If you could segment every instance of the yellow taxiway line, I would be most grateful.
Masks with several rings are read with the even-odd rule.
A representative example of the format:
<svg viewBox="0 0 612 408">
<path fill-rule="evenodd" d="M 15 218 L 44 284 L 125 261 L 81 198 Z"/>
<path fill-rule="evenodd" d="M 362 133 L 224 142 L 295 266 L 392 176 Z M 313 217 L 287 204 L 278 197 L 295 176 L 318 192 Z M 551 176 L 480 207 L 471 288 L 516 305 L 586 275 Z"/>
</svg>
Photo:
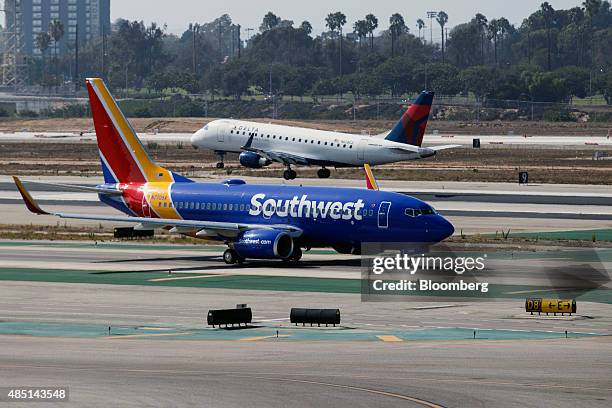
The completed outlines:
<svg viewBox="0 0 612 408">
<path fill-rule="evenodd" d="M 377 338 L 385 342 L 403 342 L 403 339 L 393 335 L 378 335 Z"/>
<path fill-rule="evenodd" d="M 273 338 L 289 337 L 291 335 L 285 334 L 281 334 L 277 336 L 276 335 L 264 336 L 253 337 L 247 338 L 242 338 L 238 340 L 240 341 L 256 341 L 268 339 Z"/>
</svg>

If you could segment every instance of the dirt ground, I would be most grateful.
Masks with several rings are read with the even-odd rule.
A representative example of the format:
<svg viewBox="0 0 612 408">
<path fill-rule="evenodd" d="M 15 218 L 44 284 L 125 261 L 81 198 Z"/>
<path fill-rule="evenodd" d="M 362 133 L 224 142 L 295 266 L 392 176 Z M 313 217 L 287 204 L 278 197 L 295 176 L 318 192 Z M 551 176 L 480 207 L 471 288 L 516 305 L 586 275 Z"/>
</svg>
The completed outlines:
<svg viewBox="0 0 612 408">
<path fill-rule="evenodd" d="M 550 149 L 537 149 L 510 147 L 488 147 L 480 149 L 465 148 L 448 150 L 428 159 L 398 163 L 376 167 L 376 175 L 381 179 L 441 181 L 467 181 L 516 182 L 519 171 L 529 171 L 531 183 L 612 184 L 612 160 L 593 160 L 593 149 L 582 148 Z M 11 175 L 101 175 L 97 147 L 91 140 L 66 143 L 0 142 L 0 174 Z M 222 176 L 227 175 L 280 176 L 282 168 L 279 164 L 262 169 L 247 169 L 240 166 L 235 155 L 226 156 L 226 169 L 220 170 L 215 169 L 216 157 L 210 152 L 195 150 L 189 146 L 159 144 L 148 146 L 151 156 L 163 165 L 188 176 Z M 362 169 L 332 169 L 332 177 L 347 178 L 362 178 Z M 317 168 L 297 167 L 299 177 L 315 177 Z M 612 157 L 612 149 L 607 154 Z"/>
<path fill-rule="evenodd" d="M 573 136 L 605 136 L 612 127 L 612 123 L 530 122 L 524 121 L 512 121 L 504 122 L 498 121 L 482 122 L 437 121 L 429 120 L 428 132 L 437 131 L 447 134 L 501 134 Z M 89 118 L 72 118 L 68 120 L 60 118 L 48 119 L 29 119 L 1 118 L 0 123 L 0 132 L 28 131 L 33 132 L 84 132 L 93 131 L 93 121 Z M 384 120 L 349 121 L 343 120 L 335 121 L 331 120 L 325 121 L 272 120 L 264 118 L 253 121 L 270 122 L 292 126 L 299 126 L 353 133 L 367 132 L 371 134 L 378 134 L 393 127 L 394 121 Z M 137 132 L 192 133 L 214 118 L 131 118 L 130 121 Z"/>
</svg>

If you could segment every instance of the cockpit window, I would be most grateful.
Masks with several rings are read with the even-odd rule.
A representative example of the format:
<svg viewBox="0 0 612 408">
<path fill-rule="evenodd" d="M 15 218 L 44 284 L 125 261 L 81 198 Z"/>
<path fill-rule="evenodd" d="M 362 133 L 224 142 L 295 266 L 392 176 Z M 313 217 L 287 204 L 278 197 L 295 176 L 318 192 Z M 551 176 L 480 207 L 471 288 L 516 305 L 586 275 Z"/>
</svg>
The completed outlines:
<svg viewBox="0 0 612 408">
<path fill-rule="evenodd" d="M 208 130 L 208 127 L 210 126 L 206 125 L 205 125 L 203 129 L 206 130 Z"/>
<path fill-rule="evenodd" d="M 404 212 L 406 216 L 414 217 L 415 215 L 415 210 L 411 208 L 406 208 Z"/>
<path fill-rule="evenodd" d="M 435 214 L 435 210 L 433 208 L 429 207 L 427 208 L 425 208 L 421 209 L 421 213 L 424 215 L 431 215 Z"/>
</svg>

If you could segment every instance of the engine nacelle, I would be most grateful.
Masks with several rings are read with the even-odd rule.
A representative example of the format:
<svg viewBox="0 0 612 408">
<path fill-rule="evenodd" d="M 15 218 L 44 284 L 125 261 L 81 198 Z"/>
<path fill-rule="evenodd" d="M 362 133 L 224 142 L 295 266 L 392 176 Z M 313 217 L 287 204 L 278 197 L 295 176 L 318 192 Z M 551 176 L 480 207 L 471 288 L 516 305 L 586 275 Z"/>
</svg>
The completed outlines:
<svg viewBox="0 0 612 408">
<path fill-rule="evenodd" d="M 237 253 L 243 258 L 266 259 L 287 259 L 292 255 L 294 248 L 293 240 L 290 235 L 285 232 L 272 229 L 258 229 L 246 231 L 238 235 L 237 239 L 234 243 L 233 246 Z"/>
<path fill-rule="evenodd" d="M 260 168 L 269 165 L 271 161 L 253 152 L 242 152 L 239 156 L 239 161 L 242 166 L 249 168 Z"/>
</svg>

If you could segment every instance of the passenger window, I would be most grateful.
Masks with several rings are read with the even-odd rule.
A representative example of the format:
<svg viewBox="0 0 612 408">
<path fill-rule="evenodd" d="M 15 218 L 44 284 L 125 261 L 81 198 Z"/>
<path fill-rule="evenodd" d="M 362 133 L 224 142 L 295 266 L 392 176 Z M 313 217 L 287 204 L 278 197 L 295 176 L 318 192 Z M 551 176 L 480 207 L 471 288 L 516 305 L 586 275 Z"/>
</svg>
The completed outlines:
<svg viewBox="0 0 612 408">
<path fill-rule="evenodd" d="M 244 204 L 240 204 L 240 211 L 244 211 L 245 207 L 244 209 Z"/>
<path fill-rule="evenodd" d="M 230 132 L 232 135 L 234 133 L 232 129 Z"/>
<path fill-rule="evenodd" d="M 325 142 L 324 145 L 328 145 L 328 142 Z"/>
<path fill-rule="evenodd" d="M 194 209 L 195 207 L 195 206 L 194 202 L 191 202 L 190 205 L 190 209 Z"/>
<path fill-rule="evenodd" d="M 211 204 L 210 203 L 206 203 L 206 210 L 210 210 L 211 206 Z"/>
<path fill-rule="evenodd" d="M 318 141 L 319 146 L 321 143 L 321 141 Z"/>
<path fill-rule="evenodd" d="M 167 208 L 167 202 L 164 202 L 163 205 L 163 207 Z"/>
<path fill-rule="evenodd" d="M 198 202 L 196 202 L 195 207 L 195 209 L 199 209 L 200 207 L 200 203 Z"/>
<path fill-rule="evenodd" d="M 217 204 L 216 203 L 212 203 L 212 210 L 216 210 L 217 208 Z"/>
<path fill-rule="evenodd" d="M 222 208 L 225 212 L 227 209 L 227 205 L 228 204 L 224 203 Z"/>
<path fill-rule="evenodd" d="M 229 204 L 228 209 L 229 211 L 233 210 L 233 204 Z"/>
<path fill-rule="evenodd" d="M 295 142 L 295 138 L 292 138 L 292 141 Z"/>
<path fill-rule="evenodd" d="M 373 216 L 373 209 L 370 209 L 369 212 L 369 216 Z"/>
</svg>

